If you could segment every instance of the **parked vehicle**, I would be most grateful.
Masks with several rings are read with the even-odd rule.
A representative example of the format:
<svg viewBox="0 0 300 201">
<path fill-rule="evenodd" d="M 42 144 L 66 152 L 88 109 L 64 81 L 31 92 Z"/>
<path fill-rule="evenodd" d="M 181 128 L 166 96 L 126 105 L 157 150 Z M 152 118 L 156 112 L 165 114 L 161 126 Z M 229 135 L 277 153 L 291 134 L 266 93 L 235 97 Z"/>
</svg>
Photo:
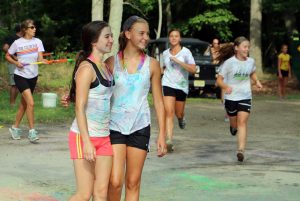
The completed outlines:
<svg viewBox="0 0 300 201">
<path fill-rule="evenodd" d="M 210 49 L 210 45 L 208 42 L 202 41 L 198 39 L 192 38 L 182 38 L 181 41 L 182 46 L 188 48 L 192 53 L 196 63 L 197 70 L 195 74 L 189 74 L 189 96 L 196 96 L 209 97 L 220 98 L 220 89 L 215 85 L 216 79 L 217 74 L 219 66 L 212 63 L 212 58 Z M 163 66 L 163 61 L 162 54 L 163 56 L 163 51 L 169 48 L 168 38 L 160 38 L 155 40 L 151 40 L 148 46 L 148 53 L 159 61 L 161 66 Z"/>
</svg>

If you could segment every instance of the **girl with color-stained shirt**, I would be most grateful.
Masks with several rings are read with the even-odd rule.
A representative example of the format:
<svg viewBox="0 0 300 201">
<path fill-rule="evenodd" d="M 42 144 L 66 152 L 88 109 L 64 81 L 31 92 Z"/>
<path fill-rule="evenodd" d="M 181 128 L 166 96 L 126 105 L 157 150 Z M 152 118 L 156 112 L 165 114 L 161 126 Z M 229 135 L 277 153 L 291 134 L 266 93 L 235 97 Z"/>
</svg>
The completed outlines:
<svg viewBox="0 0 300 201">
<path fill-rule="evenodd" d="M 21 37 L 13 42 L 13 43 L 8 50 L 6 57 L 7 61 L 13 64 L 17 67 L 14 71 L 14 78 L 16 86 L 22 95 L 21 102 L 18 109 L 16 116 L 15 122 L 9 130 L 11 135 L 12 139 L 19 140 L 21 131 L 19 125 L 26 111 L 26 114 L 28 119 L 29 127 L 29 132 L 28 137 L 31 142 L 35 142 L 39 139 L 36 131 L 34 125 L 34 104 L 33 93 L 37 82 L 38 76 L 38 64 L 30 64 L 38 61 L 43 61 L 47 62 L 43 58 L 42 52 L 44 52 L 44 48 L 41 40 L 34 37 L 36 32 L 36 27 L 33 20 L 28 19 L 22 22 L 21 27 L 23 37 Z M 17 56 L 17 60 L 12 56 L 16 54 Z"/>
<path fill-rule="evenodd" d="M 255 70 L 256 69 L 254 59 L 248 57 L 250 45 L 249 40 L 244 37 L 237 37 L 234 42 L 231 49 L 227 50 L 235 54 L 224 62 L 224 58 L 219 57 L 220 63 L 223 63 L 217 79 L 217 83 L 221 88 L 225 90 L 224 98 L 225 100 L 225 107 L 228 115 L 230 119 L 230 131 L 232 135 L 238 134 L 238 143 L 237 158 L 241 163 L 244 159 L 244 153 L 246 145 L 247 131 L 247 124 L 251 108 L 252 93 L 251 90 L 251 80 L 253 80 L 258 88 L 263 88 L 257 77 Z M 227 54 L 221 54 L 222 55 L 229 55 Z"/>
<path fill-rule="evenodd" d="M 113 41 L 111 29 L 107 23 L 103 21 L 94 21 L 85 25 L 82 30 L 82 37 L 83 49 L 79 54 L 75 66 L 72 78 L 72 83 L 69 96 L 71 101 L 75 101 L 75 108 L 76 116 L 70 129 L 69 138 L 69 144 L 71 156 L 73 160 L 77 186 L 77 191 L 70 199 L 70 201 L 89 201 L 92 196 L 94 200 L 107 200 L 107 195 L 112 163 L 112 149 L 109 136 L 110 106 L 110 99 L 112 94 L 114 82 L 112 74 L 110 70 L 102 60 L 104 54 L 109 53 L 112 47 Z"/>
<path fill-rule="evenodd" d="M 180 44 L 181 36 L 180 30 L 176 29 L 172 29 L 169 33 L 169 40 L 170 48 L 163 52 L 163 58 L 164 68 L 162 81 L 163 91 L 163 97 L 166 113 L 166 128 L 168 140 L 167 141 L 168 151 L 173 151 L 173 119 L 175 114 L 178 118 L 179 128 L 184 129 L 186 124 L 184 116 L 184 110 L 186 98 L 188 94 L 189 86 L 189 81 L 188 79 L 189 73 L 196 73 L 196 67 L 194 59 L 190 50 Z"/>
<path fill-rule="evenodd" d="M 157 116 L 159 128 L 159 133 L 157 141 L 157 155 L 162 156 L 166 154 L 165 133 L 165 114 L 161 88 L 161 76 L 160 67 L 158 61 L 143 53 L 149 41 L 149 27 L 147 21 L 137 16 L 131 16 L 124 22 L 119 39 L 120 46 L 118 54 L 106 60 L 113 70 L 116 85 L 115 83 L 112 99 L 110 128 L 111 132 L 110 136 L 113 149 L 113 164 L 109 190 L 109 201 L 120 201 L 121 197 L 123 183 L 125 182 L 125 201 L 135 201 L 139 200 L 140 189 L 142 172 L 148 149 L 150 140 L 150 110 L 147 97 L 151 85 L 154 104 Z"/>
<path fill-rule="evenodd" d="M 278 77 L 278 94 L 281 99 L 284 98 L 286 98 L 286 86 L 289 78 L 291 78 L 291 69 L 290 60 L 291 58 L 289 54 L 288 53 L 288 46 L 285 44 L 283 44 L 281 48 L 281 52 L 278 56 L 278 73 L 277 71 Z"/>
</svg>

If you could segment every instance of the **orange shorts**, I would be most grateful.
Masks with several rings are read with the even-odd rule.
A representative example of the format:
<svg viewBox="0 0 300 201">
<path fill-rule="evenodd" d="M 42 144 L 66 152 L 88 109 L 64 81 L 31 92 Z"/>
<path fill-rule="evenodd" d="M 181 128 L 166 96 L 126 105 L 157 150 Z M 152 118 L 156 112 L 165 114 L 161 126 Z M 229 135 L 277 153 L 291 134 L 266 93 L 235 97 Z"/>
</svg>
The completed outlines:
<svg viewBox="0 0 300 201">
<path fill-rule="evenodd" d="M 70 153 L 71 159 L 82 159 L 84 158 L 83 153 L 83 147 L 84 145 L 80 134 L 78 134 L 72 131 L 70 131 L 69 136 L 69 143 Z M 106 137 L 90 137 L 90 139 L 96 150 L 96 156 L 111 156 L 113 155 L 111 142 L 110 141 L 110 137 L 108 136 Z"/>
</svg>

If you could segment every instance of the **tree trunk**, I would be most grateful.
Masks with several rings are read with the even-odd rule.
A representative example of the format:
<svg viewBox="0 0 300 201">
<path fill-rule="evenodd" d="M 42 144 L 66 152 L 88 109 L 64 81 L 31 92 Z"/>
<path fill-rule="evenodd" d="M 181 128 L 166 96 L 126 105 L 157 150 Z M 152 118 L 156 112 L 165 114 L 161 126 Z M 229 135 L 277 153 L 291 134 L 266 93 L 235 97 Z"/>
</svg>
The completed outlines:
<svg viewBox="0 0 300 201">
<path fill-rule="evenodd" d="M 169 32 L 171 27 L 172 22 L 172 18 L 171 5 L 170 0 L 167 0 L 167 2 L 166 11 L 165 9 L 166 13 L 167 17 L 166 15 L 167 22 L 166 24 L 167 26 L 167 32 Z"/>
<path fill-rule="evenodd" d="M 114 44 L 112 50 L 112 54 L 116 54 L 118 51 L 119 45 L 118 40 L 120 32 L 122 19 L 123 7 L 123 0 L 111 0 L 110 5 L 110 10 L 109 23 L 111 27 L 114 38 Z"/>
<path fill-rule="evenodd" d="M 92 16 L 91 17 L 92 21 L 99 20 L 103 20 L 103 12 L 104 0 L 92 0 L 92 14 L 91 12 Z"/>
<path fill-rule="evenodd" d="M 159 15 L 158 26 L 156 38 L 158 38 L 156 39 L 160 38 L 161 33 L 162 21 L 162 1 L 160 0 L 158 0 Z"/>
<path fill-rule="evenodd" d="M 250 21 L 250 42 L 251 46 L 250 51 L 250 56 L 255 59 L 256 67 L 256 72 L 258 76 L 262 76 L 263 75 L 262 64 L 262 60 L 261 41 L 261 33 L 262 13 L 262 0 L 251 0 L 251 4 Z"/>
</svg>

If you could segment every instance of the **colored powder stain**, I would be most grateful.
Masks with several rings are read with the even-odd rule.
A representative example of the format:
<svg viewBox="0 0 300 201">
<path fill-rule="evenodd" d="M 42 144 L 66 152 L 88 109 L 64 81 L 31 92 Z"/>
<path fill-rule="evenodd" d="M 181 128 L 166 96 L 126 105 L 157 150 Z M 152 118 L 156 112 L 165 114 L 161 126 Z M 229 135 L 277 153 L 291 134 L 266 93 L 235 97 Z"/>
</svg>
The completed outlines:
<svg viewBox="0 0 300 201">
<path fill-rule="evenodd" d="M 51 197 L 42 195 L 39 193 L 32 193 L 28 194 L 23 192 L 14 190 L 9 188 L 1 188 L 0 191 L 0 199 L 10 200 L 25 201 L 60 201 L 56 199 Z"/>
<path fill-rule="evenodd" d="M 229 189 L 233 189 L 237 188 L 237 186 L 231 183 L 227 183 L 221 182 L 211 179 L 210 178 L 199 175 L 194 175 L 187 173 L 182 173 L 181 172 L 180 177 L 184 177 L 185 179 L 190 180 L 197 183 L 199 188 L 199 189 L 204 190 L 218 190 Z"/>
</svg>

